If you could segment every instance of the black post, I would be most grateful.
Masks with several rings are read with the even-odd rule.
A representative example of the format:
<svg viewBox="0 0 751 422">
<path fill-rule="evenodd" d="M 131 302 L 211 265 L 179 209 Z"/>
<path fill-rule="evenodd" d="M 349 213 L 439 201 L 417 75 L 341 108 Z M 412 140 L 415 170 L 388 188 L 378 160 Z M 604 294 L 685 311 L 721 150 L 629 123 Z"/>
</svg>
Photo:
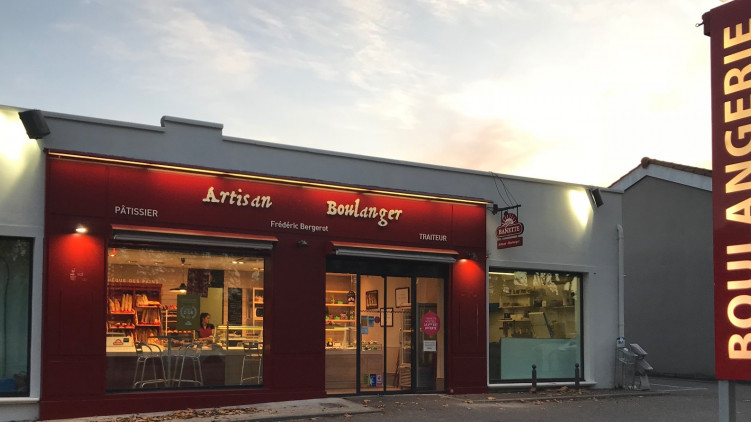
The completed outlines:
<svg viewBox="0 0 751 422">
<path fill-rule="evenodd" d="M 575 365 L 575 387 L 578 391 L 580 388 L 580 366 L 577 362 Z"/>
<path fill-rule="evenodd" d="M 532 366 L 532 387 L 530 391 L 533 393 L 536 393 L 537 383 L 537 375 L 536 366 L 534 363 Z"/>
</svg>

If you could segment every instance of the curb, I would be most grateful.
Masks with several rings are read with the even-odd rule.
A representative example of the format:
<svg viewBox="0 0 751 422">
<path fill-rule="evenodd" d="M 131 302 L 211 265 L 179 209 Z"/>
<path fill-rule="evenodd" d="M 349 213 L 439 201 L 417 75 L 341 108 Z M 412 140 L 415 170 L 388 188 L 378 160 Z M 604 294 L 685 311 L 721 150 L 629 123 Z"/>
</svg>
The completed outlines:
<svg viewBox="0 0 751 422">
<path fill-rule="evenodd" d="M 475 399 L 466 399 L 454 396 L 445 396 L 466 402 L 477 403 L 515 402 L 576 401 L 592 399 L 607 399 L 624 397 L 661 396 L 670 394 L 670 391 L 655 391 L 643 390 L 641 391 L 607 392 L 599 393 L 579 393 L 573 392 L 565 394 L 555 394 L 545 393 L 538 395 L 534 393 L 521 393 L 514 397 L 508 397 L 511 393 L 505 393 L 501 395 L 505 397 L 494 397 L 492 394 L 486 395 L 493 398 Z"/>
</svg>

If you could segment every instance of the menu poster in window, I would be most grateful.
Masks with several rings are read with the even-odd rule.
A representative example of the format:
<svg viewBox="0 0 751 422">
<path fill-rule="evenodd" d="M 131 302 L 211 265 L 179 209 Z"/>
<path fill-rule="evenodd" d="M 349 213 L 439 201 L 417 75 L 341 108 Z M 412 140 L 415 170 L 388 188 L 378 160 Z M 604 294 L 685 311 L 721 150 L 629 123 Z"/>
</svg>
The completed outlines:
<svg viewBox="0 0 751 422">
<path fill-rule="evenodd" d="M 199 319 L 200 297 L 196 295 L 185 294 L 185 295 L 177 295 L 177 330 L 197 330 L 200 324 Z"/>
<path fill-rule="evenodd" d="M 208 297 L 208 289 L 211 284 L 211 271 L 206 269 L 194 269 L 192 268 L 188 270 L 187 290 L 188 294 L 197 295 L 204 297 Z"/>
<path fill-rule="evenodd" d="M 227 288 L 228 296 L 228 319 L 227 321 L 229 325 L 242 325 L 242 304 L 243 306 L 242 297 L 242 288 Z"/>
</svg>

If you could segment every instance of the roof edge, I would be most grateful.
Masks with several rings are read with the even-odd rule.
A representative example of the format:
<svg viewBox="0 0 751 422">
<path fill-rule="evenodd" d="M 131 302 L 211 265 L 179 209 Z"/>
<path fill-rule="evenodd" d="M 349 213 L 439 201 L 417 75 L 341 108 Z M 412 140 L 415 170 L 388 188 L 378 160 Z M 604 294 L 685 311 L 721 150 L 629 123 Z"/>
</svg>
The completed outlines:
<svg viewBox="0 0 751 422">
<path fill-rule="evenodd" d="M 628 189 L 645 177 L 652 177 L 711 192 L 712 190 L 712 170 L 680 164 L 644 157 L 639 165 L 627 173 L 611 185 L 610 188 L 616 189 L 624 191 Z"/>
</svg>

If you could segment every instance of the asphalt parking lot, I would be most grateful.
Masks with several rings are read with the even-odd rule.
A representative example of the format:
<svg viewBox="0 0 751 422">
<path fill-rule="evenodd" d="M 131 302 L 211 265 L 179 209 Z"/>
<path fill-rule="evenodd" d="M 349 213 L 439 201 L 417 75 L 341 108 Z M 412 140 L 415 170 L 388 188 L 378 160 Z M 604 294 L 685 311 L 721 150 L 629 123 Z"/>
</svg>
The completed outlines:
<svg viewBox="0 0 751 422">
<path fill-rule="evenodd" d="M 605 421 L 612 422 L 661 422 L 670 421 L 693 422 L 710 422 L 719 420 L 718 412 L 717 381 L 710 381 L 652 377 L 650 391 L 598 390 L 587 390 L 579 394 L 570 389 L 546 390 L 534 395 L 527 393 L 492 393 L 485 395 L 410 395 L 355 397 L 348 399 L 365 406 L 380 409 L 378 413 L 335 416 L 327 419 L 333 421 L 363 421 L 386 420 L 397 422 L 454 421 L 575 422 Z M 751 383 L 736 384 L 736 421 L 751 421 Z"/>
</svg>

